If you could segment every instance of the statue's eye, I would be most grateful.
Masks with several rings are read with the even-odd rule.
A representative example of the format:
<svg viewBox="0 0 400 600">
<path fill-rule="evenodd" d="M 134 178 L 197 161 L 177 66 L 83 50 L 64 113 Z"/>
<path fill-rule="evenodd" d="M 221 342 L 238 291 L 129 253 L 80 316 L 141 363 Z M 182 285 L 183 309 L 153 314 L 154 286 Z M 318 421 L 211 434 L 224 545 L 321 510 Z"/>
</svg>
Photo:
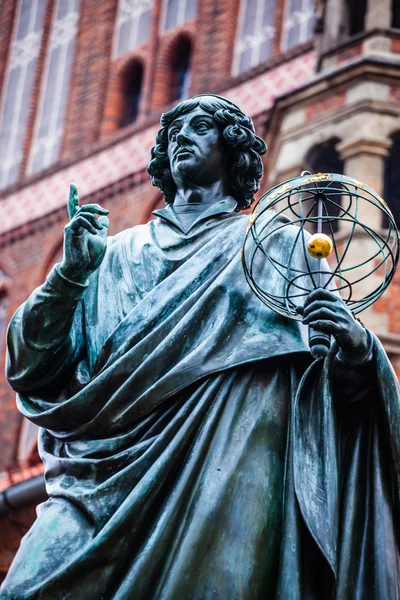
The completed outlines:
<svg viewBox="0 0 400 600">
<path fill-rule="evenodd" d="M 169 140 L 172 141 L 176 141 L 176 140 L 178 133 L 178 129 L 174 129 L 169 132 Z"/>
<path fill-rule="evenodd" d="M 200 131 L 200 132 L 209 130 L 210 128 L 210 124 L 205 121 L 201 121 L 197 123 L 195 129 L 197 130 L 195 131 Z"/>
</svg>

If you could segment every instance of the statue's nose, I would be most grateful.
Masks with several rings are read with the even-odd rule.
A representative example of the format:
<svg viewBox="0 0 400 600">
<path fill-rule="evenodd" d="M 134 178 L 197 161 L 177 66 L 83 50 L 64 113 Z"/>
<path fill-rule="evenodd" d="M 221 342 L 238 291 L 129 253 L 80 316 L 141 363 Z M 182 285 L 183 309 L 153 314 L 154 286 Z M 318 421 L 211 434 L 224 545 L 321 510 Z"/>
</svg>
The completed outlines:
<svg viewBox="0 0 400 600">
<path fill-rule="evenodd" d="M 185 128 L 182 128 L 177 136 L 177 142 L 179 145 L 183 145 L 189 142 L 190 142 L 190 137 L 189 137 Z"/>
</svg>

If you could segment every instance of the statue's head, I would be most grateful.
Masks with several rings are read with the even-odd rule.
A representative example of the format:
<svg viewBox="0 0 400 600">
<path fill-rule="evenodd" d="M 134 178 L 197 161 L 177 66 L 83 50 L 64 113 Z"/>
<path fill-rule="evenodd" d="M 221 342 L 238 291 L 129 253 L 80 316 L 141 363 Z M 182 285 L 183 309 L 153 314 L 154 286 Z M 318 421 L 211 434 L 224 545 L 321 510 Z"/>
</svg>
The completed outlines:
<svg viewBox="0 0 400 600">
<path fill-rule="evenodd" d="M 220 168 L 229 193 L 238 202 L 237 210 L 242 210 L 250 206 L 258 189 L 263 170 L 261 155 L 266 152 L 266 145 L 262 139 L 256 136 L 252 120 L 233 103 L 221 97 L 212 95 L 199 95 L 180 103 L 170 111 L 161 116 L 162 129 L 158 132 L 155 145 L 151 151 L 151 161 L 148 168 L 153 184 L 161 189 L 167 202 L 173 204 L 180 172 L 188 178 L 197 176 L 194 171 L 202 169 L 201 158 L 208 164 L 208 169 L 217 172 Z M 201 177 L 206 177 L 206 163 Z M 190 153 L 194 145 L 195 153 Z M 203 113 L 206 119 L 200 119 Z M 186 147 L 188 152 L 183 152 Z"/>
</svg>

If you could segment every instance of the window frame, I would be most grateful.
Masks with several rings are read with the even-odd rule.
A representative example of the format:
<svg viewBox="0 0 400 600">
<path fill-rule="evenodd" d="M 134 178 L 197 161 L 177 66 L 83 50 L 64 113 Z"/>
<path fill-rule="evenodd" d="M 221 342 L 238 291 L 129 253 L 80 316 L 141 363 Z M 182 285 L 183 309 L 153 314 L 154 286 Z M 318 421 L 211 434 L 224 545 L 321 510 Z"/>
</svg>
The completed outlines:
<svg viewBox="0 0 400 600">
<path fill-rule="evenodd" d="M 181 27 L 192 19 L 185 19 L 185 14 L 188 3 L 194 0 L 178 0 L 178 14 L 183 14 L 183 20 L 177 19 L 177 22 L 170 28 L 166 29 L 167 7 L 169 0 L 162 0 L 161 6 L 159 26 L 159 34 L 164 35 L 178 27 Z M 196 14 L 198 11 L 198 6 L 199 0 L 195 0 L 196 2 Z M 179 10 L 183 4 L 184 8 L 180 11 Z"/>
<path fill-rule="evenodd" d="M 273 44 L 276 32 L 277 13 L 276 13 L 279 0 L 275 0 L 274 11 L 274 15 L 272 29 L 271 43 L 272 49 L 269 57 L 261 60 L 259 58 L 262 44 L 259 44 L 258 49 L 258 60 L 249 66 L 249 68 L 241 71 L 239 69 L 241 53 L 238 50 L 240 43 L 242 39 L 241 34 L 243 27 L 246 14 L 247 5 L 249 0 L 240 0 L 239 10 L 238 14 L 235 38 L 232 69 L 232 76 L 238 76 L 247 72 L 266 61 L 267 61 L 274 55 Z M 259 11 L 265 0 L 256 0 L 257 4 L 257 11 Z M 253 48 L 252 53 L 255 52 Z"/>
<path fill-rule="evenodd" d="M 51 162 L 47 166 L 43 166 L 37 170 L 33 170 L 33 166 L 35 149 L 36 144 L 39 144 L 39 131 L 42 112 L 46 96 L 49 69 L 51 57 L 52 45 L 52 37 L 57 16 L 57 10 L 59 6 L 65 0 L 55 0 L 52 15 L 52 20 L 46 45 L 43 70 L 40 78 L 39 93 L 37 103 L 35 107 L 35 118 L 33 130 L 28 152 L 28 160 L 26 170 L 26 174 L 31 175 L 43 172 L 59 161 L 63 140 L 65 133 L 64 123 L 65 125 L 66 109 L 62 119 L 62 129 L 60 137 L 60 144 L 57 158 Z M 74 70 L 74 64 L 76 56 L 76 44 L 79 34 L 81 23 L 81 12 L 83 0 L 78 0 L 78 18 L 76 23 L 75 46 L 73 49 L 72 63 L 67 92 L 67 96 L 69 96 L 70 88 Z"/>
<path fill-rule="evenodd" d="M 282 52 L 288 52 L 314 39 L 313 35 L 309 38 L 304 40 L 300 40 L 299 43 L 289 48 L 288 46 L 289 32 L 289 28 L 287 25 L 290 6 L 292 0 L 284 0 L 283 15 L 282 35 L 281 39 L 280 50 Z M 313 16 L 315 20 L 316 16 L 316 12 L 314 3 L 310 0 L 302 0 L 302 3 L 306 2 L 310 2 L 311 6 L 314 6 L 313 11 Z"/>
<path fill-rule="evenodd" d="M 22 141 L 20 151 L 20 160 L 16 161 L 17 171 L 17 177 L 10 181 L 9 179 L 11 168 L 9 169 L 6 183 L 2 186 L 2 175 L 0 170 L 0 192 L 15 184 L 21 179 L 21 171 L 24 165 L 25 149 L 25 145 L 28 133 L 30 114 L 33 108 L 36 116 L 37 102 L 33 107 L 32 102 L 35 83 L 38 71 L 38 62 L 43 44 L 44 27 L 46 19 L 46 15 L 49 5 L 49 0 L 43 0 L 43 14 L 40 33 L 38 31 L 37 51 L 34 64 L 32 82 L 29 101 L 27 111 L 26 121 L 22 135 Z M 11 34 L 9 40 L 9 49 L 3 77 L 3 84 L 0 93 L 0 134 L 2 128 L 7 97 L 7 91 L 10 78 L 10 73 L 13 67 L 12 63 L 14 47 L 17 40 L 17 35 L 20 22 L 21 12 L 23 0 L 17 0 L 13 21 Z M 40 0 L 36 0 L 38 8 Z M 30 152 L 31 143 L 30 142 L 28 152 Z M 19 123 L 20 118 L 16 119 Z"/>
<path fill-rule="evenodd" d="M 134 53 L 139 48 L 143 45 L 149 43 L 151 38 L 151 22 L 150 23 L 147 41 L 133 47 L 118 55 L 119 33 L 120 26 L 119 26 L 122 9 L 122 5 L 125 0 L 118 0 L 117 9 L 115 17 L 114 30 L 112 43 L 111 56 L 111 61 L 117 61 L 122 57 Z M 154 16 L 155 4 L 154 0 L 149 0 L 149 9 L 151 20 Z"/>
</svg>

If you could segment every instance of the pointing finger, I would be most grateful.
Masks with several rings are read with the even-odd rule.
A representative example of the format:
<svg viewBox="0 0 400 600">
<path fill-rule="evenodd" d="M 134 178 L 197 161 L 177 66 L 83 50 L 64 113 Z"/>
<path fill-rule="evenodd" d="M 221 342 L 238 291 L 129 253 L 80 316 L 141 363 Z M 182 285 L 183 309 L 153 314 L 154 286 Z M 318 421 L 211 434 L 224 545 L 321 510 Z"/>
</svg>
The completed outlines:
<svg viewBox="0 0 400 600">
<path fill-rule="evenodd" d="M 71 183 L 70 186 L 68 202 L 68 209 L 69 219 L 72 219 L 78 210 L 79 206 L 79 199 L 77 186 L 73 183 Z"/>
</svg>

